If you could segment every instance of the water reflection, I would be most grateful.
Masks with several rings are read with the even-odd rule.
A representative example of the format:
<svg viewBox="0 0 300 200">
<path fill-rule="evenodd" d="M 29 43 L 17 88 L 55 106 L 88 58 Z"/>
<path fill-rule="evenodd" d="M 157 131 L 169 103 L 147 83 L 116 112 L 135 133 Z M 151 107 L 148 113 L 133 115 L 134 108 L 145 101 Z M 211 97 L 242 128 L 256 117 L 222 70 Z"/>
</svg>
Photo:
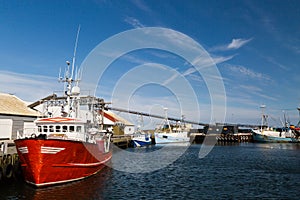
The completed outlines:
<svg viewBox="0 0 300 200">
<path fill-rule="evenodd" d="M 104 194 L 105 185 L 108 179 L 111 177 L 112 169 L 108 167 L 106 167 L 99 173 L 86 179 L 79 181 L 71 183 L 52 187 L 40 188 L 34 188 L 28 185 L 25 186 L 23 196 L 21 199 L 31 199 L 35 200 L 54 199 L 103 199 L 102 195 Z"/>
<path fill-rule="evenodd" d="M 300 148 L 300 144 L 298 143 L 257 143 L 256 146 L 261 148 L 274 149 L 280 149 L 295 150 L 299 150 Z"/>
</svg>

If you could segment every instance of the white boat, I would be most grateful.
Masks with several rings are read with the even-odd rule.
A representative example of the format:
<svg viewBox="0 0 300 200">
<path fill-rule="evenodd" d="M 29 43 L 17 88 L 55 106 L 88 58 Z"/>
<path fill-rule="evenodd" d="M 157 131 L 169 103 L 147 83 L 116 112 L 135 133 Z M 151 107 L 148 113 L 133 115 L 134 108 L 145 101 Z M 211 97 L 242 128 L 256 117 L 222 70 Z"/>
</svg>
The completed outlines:
<svg viewBox="0 0 300 200">
<path fill-rule="evenodd" d="M 254 143 L 255 142 L 273 142 L 282 143 L 286 142 L 291 143 L 295 143 L 300 142 L 300 139 L 296 129 L 292 126 L 288 127 L 286 121 L 285 123 L 285 127 L 283 128 L 273 128 L 268 126 L 267 119 L 267 115 L 265 115 L 263 111 L 265 107 L 265 105 L 261 105 L 262 111 L 262 123 L 260 127 L 256 129 L 252 129 L 252 134 Z"/>
<path fill-rule="evenodd" d="M 300 139 L 296 137 L 295 136 L 292 129 L 288 128 L 284 129 L 276 129 L 267 127 L 265 128 L 257 129 L 253 129 L 252 132 L 253 137 L 253 141 L 258 142 L 275 142 L 282 143 L 286 142 L 291 143 L 295 143 L 300 142 Z"/>
<path fill-rule="evenodd" d="M 160 132 L 162 133 L 156 132 L 155 135 L 155 143 L 158 144 L 176 143 L 189 143 L 190 141 L 190 139 L 188 135 L 188 132 L 184 131 L 180 131 L 182 132 Z"/>
<path fill-rule="evenodd" d="M 165 119 L 163 125 L 156 129 L 154 133 L 155 141 L 156 144 L 160 144 L 177 143 L 188 143 L 190 142 L 190 138 L 186 129 L 184 125 L 181 124 L 181 122 L 178 122 L 174 125 L 169 123 L 171 122 L 168 119 L 167 113 L 167 109 L 165 107 L 165 115 L 166 113 Z"/>
</svg>

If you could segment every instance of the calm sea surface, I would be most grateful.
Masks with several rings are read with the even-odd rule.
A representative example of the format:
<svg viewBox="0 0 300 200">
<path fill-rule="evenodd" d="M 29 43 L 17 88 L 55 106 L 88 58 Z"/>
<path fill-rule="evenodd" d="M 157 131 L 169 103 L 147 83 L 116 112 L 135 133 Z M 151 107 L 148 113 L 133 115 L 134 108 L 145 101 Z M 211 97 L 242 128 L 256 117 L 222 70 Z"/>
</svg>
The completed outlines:
<svg viewBox="0 0 300 200">
<path fill-rule="evenodd" d="M 283 199 L 300 199 L 300 144 L 263 144 L 243 143 L 245 144 L 223 145 L 217 145 L 213 149 L 207 156 L 201 159 L 198 156 L 201 145 L 191 145 L 177 160 L 166 167 L 149 173 L 129 173 L 117 170 L 107 167 L 101 173 L 84 180 L 64 185 L 40 189 L 36 189 L 22 182 L 14 182 L 0 186 L 0 199 L 32 199 L 36 200 L 43 199 L 234 199 L 274 198 Z M 147 148 L 133 149 L 128 149 L 126 151 L 146 154 L 160 149 L 160 147 L 152 146 Z M 169 147 L 167 150 L 170 155 L 177 151 L 182 151 L 182 147 Z M 151 159 L 151 154 L 148 155 L 149 163 L 158 162 L 157 159 Z M 115 159 L 112 165 L 117 163 L 121 164 Z"/>
</svg>

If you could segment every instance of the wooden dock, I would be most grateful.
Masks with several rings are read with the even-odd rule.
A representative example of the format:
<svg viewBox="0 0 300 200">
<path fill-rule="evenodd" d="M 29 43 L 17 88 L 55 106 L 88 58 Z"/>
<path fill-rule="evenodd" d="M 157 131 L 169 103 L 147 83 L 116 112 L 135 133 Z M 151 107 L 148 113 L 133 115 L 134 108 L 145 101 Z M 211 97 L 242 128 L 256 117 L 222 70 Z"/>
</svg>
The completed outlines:
<svg viewBox="0 0 300 200">
<path fill-rule="evenodd" d="M 124 149 L 130 147 L 131 147 L 131 142 L 132 136 L 130 135 L 114 135 L 113 137 L 112 135 L 111 142 L 120 148 Z"/>
<path fill-rule="evenodd" d="M 217 142 L 221 143 L 232 142 L 240 143 L 245 142 L 253 142 L 252 134 L 250 133 L 245 133 L 227 134 L 213 134 L 195 133 L 191 133 L 190 135 L 190 139 L 191 143 L 200 144 L 204 142 L 205 137 L 215 137 L 217 141 Z"/>
</svg>

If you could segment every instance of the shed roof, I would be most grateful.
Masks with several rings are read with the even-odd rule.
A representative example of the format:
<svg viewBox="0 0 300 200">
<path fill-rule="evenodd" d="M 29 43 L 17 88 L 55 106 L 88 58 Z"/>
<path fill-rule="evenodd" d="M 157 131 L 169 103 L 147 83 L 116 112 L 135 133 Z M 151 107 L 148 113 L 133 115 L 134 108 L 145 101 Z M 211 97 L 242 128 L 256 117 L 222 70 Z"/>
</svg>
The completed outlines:
<svg viewBox="0 0 300 200">
<path fill-rule="evenodd" d="M 0 114 L 18 115 L 27 116 L 40 116 L 39 112 L 36 111 L 27 107 L 27 105 L 25 102 L 14 95 L 4 93 L 0 93 Z"/>
<path fill-rule="evenodd" d="M 114 123 L 113 124 L 116 122 L 121 122 L 127 126 L 134 126 L 134 124 L 133 124 L 127 120 L 121 117 L 110 111 L 104 111 L 104 117 L 110 121 Z"/>
</svg>

